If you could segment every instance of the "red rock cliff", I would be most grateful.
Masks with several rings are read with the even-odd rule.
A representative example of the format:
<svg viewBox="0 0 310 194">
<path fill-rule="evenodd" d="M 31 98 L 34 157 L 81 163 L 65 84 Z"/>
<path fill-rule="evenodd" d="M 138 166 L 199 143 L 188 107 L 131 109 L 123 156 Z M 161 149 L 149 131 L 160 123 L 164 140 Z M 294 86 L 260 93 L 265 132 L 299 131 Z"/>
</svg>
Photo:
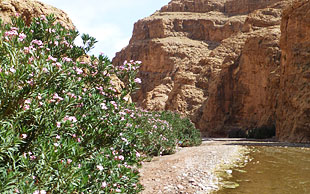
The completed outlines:
<svg viewBox="0 0 310 194">
<path fill-rule="evenodd" d="M 279 139 L 284 141 L 305 142 L 310 142 L 310 1 L 306 0 L 296 1 L 283 12 L 283 18 L 281 24 L 281 32 L 282 30 L 281 39 L 282 57 L 281 59 L 282 63 L 280 85 L 280 93 L 277 114 L 277 135 Z"/>
<path fill-rule="evenodd" d="M 114 64 L 120 64 L 125 60 L 141 60 L 143 64 L 140 75 L 143 82 L 142 87 L 133 98 L 140 106 L 150 110 L 173 110 L 189 115 L 196 125 L 207 136 L 221 136 L 226 135 L 230 129 L 248 129 L 263 126 L 272 126 L 276 124 L 276 108 L 280 78 L 280 61 L 281 53 L 279 45 L 280 33 L 281 13 L 288 1 L 274 0 L 262 0 L 256 1 L 244 0 L 172 0 L 169 4 L 151 16 L 138 21 L 134 27 L 133 35 L 128 46 L 118 53 L 113 60 Z"/>
</svg>

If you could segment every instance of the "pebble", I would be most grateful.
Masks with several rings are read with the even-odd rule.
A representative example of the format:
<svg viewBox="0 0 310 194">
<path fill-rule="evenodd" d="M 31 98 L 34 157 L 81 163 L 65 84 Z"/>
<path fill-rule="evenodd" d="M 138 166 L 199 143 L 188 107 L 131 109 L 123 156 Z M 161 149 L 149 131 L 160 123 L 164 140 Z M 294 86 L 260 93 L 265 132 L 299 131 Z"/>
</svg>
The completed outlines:
<svg viewBox="0 0 310 194">
<path fill-rule="evenodd" d="M 154 164 L 153 168 L 149 168 L 144 180 L 148 180 L 149 176 L 153 177 L 152 181 L 145 182 L 141 181 L 146 189 L 140 194 L 156 194 L 160 190 L 167 194 L 208 194 L 218 189 L 220 178 L 216 175 L 215 170 L 222 164 L 232 164 L 232 161 L 237 161 L 237 159 L 241 158 L 239 154 L 241 147 L 239 146 L 215 145 L 213 144 L 209 146 L 202 146 L 194 148 L 185 148 L 173 156 L 171 160 L 164 161 L 171 156 L 165 157 L 160 164 L 157 160 Z M 224 169 L 224 173 L 231 174 L 232 170 L 228 169 Z M 142 181 L 143 179 L 143 173 L 142 175 Z M 155 172 L 157 172 L 155 177 Z"/>
</svg>

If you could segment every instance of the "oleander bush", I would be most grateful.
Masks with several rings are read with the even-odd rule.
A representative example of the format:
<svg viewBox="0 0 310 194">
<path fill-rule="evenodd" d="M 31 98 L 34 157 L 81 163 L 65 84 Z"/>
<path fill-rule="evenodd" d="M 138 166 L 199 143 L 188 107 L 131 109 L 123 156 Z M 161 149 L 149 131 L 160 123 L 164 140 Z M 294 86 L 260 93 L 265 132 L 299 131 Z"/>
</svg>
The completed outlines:
<svg viewBox="0 0 310 194">
<path fill-rule="evenodd" d="M 201 144 L 201 136 L 200 131 L 196 129 L 193 123 L 186 117 L 182 117 L 178 114 L 173 112 L 165 111 L 161 113 L 161 115 L 160 119 L 168 121 L 173 129 L 175 135 L 173 135 L 177 138 L 178 144 L 179 146 L 184 147 L 193 146 L 197 146 Z"/>
<path fill-rule="evenodd" d="M 55 21 L 55 17 L 51 16 L 35 18 L 30 25 L 26 26 L 22 18 L 12 18 L 12 24 L 1 24 L 0 39 L 0 193 L 50 194 L 69 193 L 137 193 L 142 190 L 142 186 L 139 182 L 139 173 L 138 169 L 145 158 L 149 156 L 173 153 L 178 144 L 191 145 L 198 145 L 200 136 L 198 132 L 189 121 L 170 113 L 155 113 L 145 111 L 135 108 L 134 104 L 129 102 L 128 96 L 135 91 L 141 82 L 136 76 L 141 62 L 127 61 L 122 66 L 114 67 L 106 56 L 98 56 L 84 57 L 94 46 L 97 40 L 87 35 L 82 35 L 84 46 L 75 46 L 74 41 L 79 35 L 77 31 L 71 29 L 67 29 Z M 120 87 L 116 82 L 116 77 L 120 78 L 125 84 Z"/>
</svg>

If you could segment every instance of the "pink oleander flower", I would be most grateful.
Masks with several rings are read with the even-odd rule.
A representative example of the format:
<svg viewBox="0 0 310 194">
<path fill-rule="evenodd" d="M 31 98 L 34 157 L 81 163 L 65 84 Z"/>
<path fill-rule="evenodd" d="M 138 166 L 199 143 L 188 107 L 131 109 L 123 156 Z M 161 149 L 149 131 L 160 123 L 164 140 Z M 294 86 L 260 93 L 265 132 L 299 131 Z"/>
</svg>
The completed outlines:
<svg viewBox="0 0 310 194">
<path fill-rule="evenodd" d="M 58 135 L 56 135 L 56 139 L 60 140 L 61 137 Z"/>
<path fill-rule="evenodd" d="M 77 122 L 77 121 L 76 117 L 72 116 L 68 118 L 70 119 L 69 120 L 72 122 Z"/>
<path fill-rule="evenodd" d="M 137 78 L 133 81 L 136 83 L 142 83 L 141 79 L 139 78 Z"/>
<path fill-rule="evenodd" d="M 47 60 L 45 61 L 51 61 L 56 62 L 57 60 L 57 58 L 55 58 L 50 55 L 49 55 Z"/>
<path fill-rule="evenodd" d="M 32 62 L 34 59 L 34 57 L 30 57 L 28 60 L 28 63 L 32 63 Z"/>
<path fill-rule="evenodd" d="M 64 121 L 70 121 L 74 123 L 78 121 L 77 120 L 76 117 L 72 116 L 66 116 L 64 119 Z"/>
<path fill-rule="evenodd" d="M 79 68 L 75 68 L 77 69 L 75 70 L 78 75 L 82 74 L 83 72 L 83 70 Z"/>
<path fill-rule="evenodd" d="M 61 126 L 61 122 L 56 122 L 57 129 L 58 128 L 62 127 Z"/>
<path fill-rule="evenodd" d="M 27 134 L 21 134 L 22 138 L 25 139 L 27 138 Z"/>
<path fill-rule="evenodd" d="M 63 44 L 67 46 L 69 46 L 69 43 L 65 40 L 60 43 Z"/>
<path fill-rule="evenodd" d="M 71 159 L 67 159 L 67 163 L 69 164 L 73 162 L 72 161 Z"/>
<path fill-rule="evenodd" d="M 57 62 L 52 64 L 54 65 L 58 68 L 61 69 L 62 65 L 61 63 Z"/>
<path fill-rule="evenodd" d="M 24 103 L 27 104 L 31 104 L 31 99 L 27 99 L 27 101 L 26 99 Z"/>
<path fill-rule="evenodd" d="M 106 182 L 102 182 L 102 183 L 101 187 L 104 188 L 108 185 L 107 184 Z"/>
<path fill-rule="evenodd" d="M 28 81 L 25 82 L 27 83 L 32 86 L 33 86 L 34 82 L 33 79 L 31 79 Z"/>
<path fill-rule="evenodd" d="M 16 28 L 13 29 L 12 27 L 11 31 L 7 31 L 5 32 L 5 36 L 8 37 L 17 36 L 18 34 L 18 32 L 14 29 Z"/>
<path fill-rule="evenodd" d="M 49 72 L 47 68 L 44 67 L 42 70 L 44 73 L 48 73 Z"/>
<path fill-rule="evenodd" d="M 97 165 L 97 169 L 101 171 L 104 169 L 102 165 Z"/>
<path fill-rule="evenodd" d="M 67 57 L 63 57 L 63 61 L 67 62 L 71 62 L 72 60 L 72 59 Z"/>
<path fill-rule="evenodd" d="M 35 160 L 36 158 L 36 156 L 32 155 L 30 157 L 31 160 Z"/>
<path fill-rule="evenodd" d="M 44 190 L 37 190 L 32 194 L 46 194 L 46 191 Z"/>
<path fill-rule="evenodd" d="M 25 106 L 24 104 L 23 110 L 25 110 L 25 111 L 30 109 L 30 107 L 27 103 Z"/>
<path fill-rule="evenodd" d="M 47 21 L 47 19 L 45 15 L 41 15 L 40 18 L 42 20 Z"/>
<path fill-rule="evenodd" d="M 121 156 L 115 156 L 114 158 L 115 160 L 119 160 L 123 161 L 124 160 L 124 156 L 120 155 Z"/>
<path fill-rule="evenodd" d="M 63 98 L 61 97 L 56 93 L 53 95 L 53 99 L 61 101 L 63 101 Z"/>
<path fill-rule="evenodd" d="M 26 54 L 30 52 L 31 48 L 29 47 L 24 47 L 24 51 Z"/>
<path fill-rule="evenodd" d="M 8 70 L 10 70 L 10 72 L 15 73 L 17 71 L 12 67 Z"/>
<path fill-rule="evenodd" d="M 19 36 L 18 40 L 21 41 L 22 41 L 27 37 L 24 33 L 20 33 Z"/>
<path fill-rule="evenodd" d="M 106 110 L 108 109 L 105 103 L 101 103 L 101 105 L 100 103 L 101 109 Z"/>
<path fill-rule="evenodd" d="M 34 40 L 30 43 L 38 45 L 39 46 L 43 46 L 43 42 L 40 40 L 34 39 L 36 40 Z"/>
</svg>

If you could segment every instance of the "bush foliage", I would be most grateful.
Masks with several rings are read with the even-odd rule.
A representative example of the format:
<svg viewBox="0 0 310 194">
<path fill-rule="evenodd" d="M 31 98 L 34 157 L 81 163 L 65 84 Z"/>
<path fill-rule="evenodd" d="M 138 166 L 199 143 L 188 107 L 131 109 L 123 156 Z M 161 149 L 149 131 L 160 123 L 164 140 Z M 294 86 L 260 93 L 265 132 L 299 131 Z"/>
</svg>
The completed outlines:
<svg viewBox="0 0 310 194">
<path fill-rule="evenodd" d="M 128 97 L 142 81 L 136 77 L 140 62 L 125 62 L 122 66 L 114 67 L 106 56 L 101 55 L 97 57 L 93 56 L 86 60 L 85 54 L 91 50 L 97 40 L 87 35 L 82 35 L 84 46 L 78 46 L 73 43 L 78 35 L 77 31 L 65 28 L 54 20 L 53 15 L 45 17 L 35 18 L 30 25 L 26 26 L 22 18 L 12 18 L 12 24 L 1 24 L 0 39 L 0 193 L 31 193 L 35 194 L 52 193 L 137 193 L 143 189 L 139 182 L 139 174 L 138 169 L 144 159 L 148 156 L 173 153 L 178 143 L 184 146 L 200 144 L 200 134 L 189 120 L 182 118 L 176 114 L 167 112 L 148 112 L 135 108 L 133 103 L 128 103 Z M 117 75 L 126 85 L 121 88 L 114 82 Z"/>
</svg>

